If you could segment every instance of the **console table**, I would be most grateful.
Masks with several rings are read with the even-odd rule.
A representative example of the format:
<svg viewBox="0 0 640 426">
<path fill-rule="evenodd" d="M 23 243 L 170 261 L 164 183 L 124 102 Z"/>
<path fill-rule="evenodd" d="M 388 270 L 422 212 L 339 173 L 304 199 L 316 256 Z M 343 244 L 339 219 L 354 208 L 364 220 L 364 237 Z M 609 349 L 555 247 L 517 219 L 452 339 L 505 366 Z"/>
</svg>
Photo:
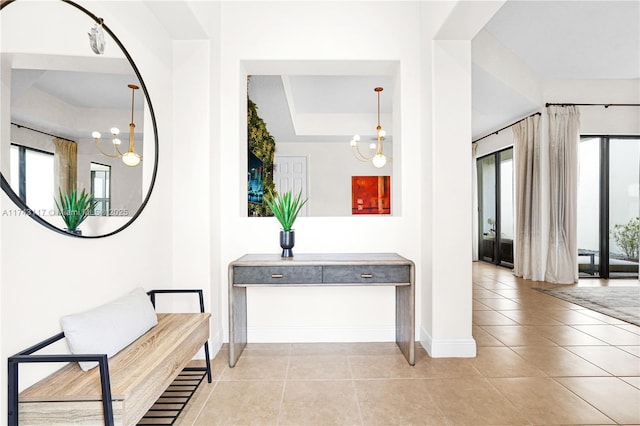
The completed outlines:
<svg viewBox="0 0 640 426">
<path fill-rule="evenodd" d="M 410 365 L 415 365 L 415 267 L 413 262 L 397 254 L 391 253 L 342 254 L 297 254 L 292 258 L 282 258 L 277 254 L 247 254 L 229 264 L 229 366 L 234 367 L 247 343 L 247 287 L 271 286 L 275 287 L 286 286 L 396 286 L 396 342 Z"/>
</svg>

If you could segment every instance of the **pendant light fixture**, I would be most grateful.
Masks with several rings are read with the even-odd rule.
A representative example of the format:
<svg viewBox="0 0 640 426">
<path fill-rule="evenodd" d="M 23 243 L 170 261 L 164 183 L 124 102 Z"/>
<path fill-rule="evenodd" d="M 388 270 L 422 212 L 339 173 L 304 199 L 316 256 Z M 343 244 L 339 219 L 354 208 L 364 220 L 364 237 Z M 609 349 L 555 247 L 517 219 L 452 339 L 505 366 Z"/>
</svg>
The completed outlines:
<svg viewBox="0 0 640 426">
<path fill-rule="evenodd" d="M 377 143 L 369 144 L 370 151 L 368 155 L 363 155 L 359 149 L 358 144 L 360 140 L 360 136 L 355 134 L 350 143 L 354 155 L 358 160 L 366 162 L 371 161 L 374 167 L 379 168 L 383 167 L 387 163 L 388 157 L 383 152 L 383 141 L 387 133 L 382 128 L 380 121 L 380 95 L 383 90 L 383 87 L 377 87 L 373 89 L 377 94 L 377 125 L 376 129 Z"/>
<path fill-rule="evenodd" d="M 103 151 L 100 145 L 101 134 L 95 130 L 92 134 L 92 136 L 95 140 L 96 146 L 99 152 L 107 157 L 116 158 L 121 158 L 125 165 L 133 167 L 138 165 L 143 157 L 135 152 L 134 141 L 135 126 L 134 121 L 134 109 L 135 91 L 139 89 L 138 85 L 130 84 L 128 86 L 132 91 L 131 121 L 129 125 L 129 146 L 127 151 L 123 154 L 119 149 L 121 141 L 118 137 L 120 130 L 114 126 L 110 130 L 112 134 L 112 143 L 114 146 L 115 154 L 109 154 Z"/>
</svg>

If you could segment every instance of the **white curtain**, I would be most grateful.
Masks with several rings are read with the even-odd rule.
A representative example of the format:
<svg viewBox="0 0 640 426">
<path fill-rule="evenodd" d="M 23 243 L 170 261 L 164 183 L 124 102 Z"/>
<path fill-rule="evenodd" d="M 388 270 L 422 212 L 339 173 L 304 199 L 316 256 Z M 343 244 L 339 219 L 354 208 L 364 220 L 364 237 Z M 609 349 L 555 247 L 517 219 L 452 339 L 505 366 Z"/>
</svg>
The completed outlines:
<svg viewBox="0 0 640 426">
<path fill-rule="evenodd" d="M 541 231 L 540 177 L 540 116 L 536 115 L 527 118 L 515 124 L 512 128 L 514 135 L 515 185 L 515 212 L 514 275 L 536 281 L 540 281 L 545 278 L 542 272 Z"/>
<path fill-rule="evenodd" d="M 578 170 L 579 120 L 579 110 L 574 106 L 548 106 L 547 110 L 549 121 L 549 207 L 550 211 L 549 224 L 549 246 L 545 277 L 545 281 L 564 284 L 572 284 L 578 282 L 577 241 L 577 192 Z"/>
<path fill-rule="evenodd" d="M 478 235 L 479 232 L 478 227 L 478 194 L 477 171 L 477 161 L 476 157 L 477 143 L 472 143 L 472 209 L 473 207 L 472 216 L 472 261 L 479 261 L 478 244 L 479 246 Z"/>
<path fill-rule="evenodd" d="M 75 142 L 58 138 L 54 138 L 54 195 L 57 199 L 59 195 L 59 190 L 62 194 L 69 193 L 77 188 L 77 145 Z"/>
</svg>

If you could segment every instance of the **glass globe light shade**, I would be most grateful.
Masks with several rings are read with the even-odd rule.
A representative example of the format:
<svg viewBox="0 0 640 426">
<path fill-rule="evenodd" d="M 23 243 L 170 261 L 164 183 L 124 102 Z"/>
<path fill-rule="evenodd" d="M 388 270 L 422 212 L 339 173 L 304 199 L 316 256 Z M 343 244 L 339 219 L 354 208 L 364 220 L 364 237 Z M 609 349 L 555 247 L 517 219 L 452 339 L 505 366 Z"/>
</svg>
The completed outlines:
<svg viewBox="0 0 640 426">
<path fill-rule="evenodd" d="M 386 131 L 383 129 L 381 129 L 378 133 L 379 136 L 383 138 L 386 136 Z"/>
<path fill-rule="evenodd" d="M 375 143 L 371 143 L 369 147 L 372 150 L 376 150 L 377 146 L 377 144 Z"/>
<path fill-rule="evenodd" d="M 98 139 L 102 136 L 101 135 L 98 131 L 94 131 L 92 134 L 92 136 L 94 139 Z"/>
<path fill-rule="evenodd" d="M 121 132 L 120 131 L 118 128 L 114 127 L 110 129 L 110 130 L 113 135 L 117 135 Z"/>
<path fill-rule="evenodd" d="M 356 135 L 358 134 L 354 135 L 353 140 L 357 142 L 361 141 L 360 140 L 360 135 Z"/>
<path fill-rule="evenodd" d="M 132 167 L 136 166 L 140 163 L 141 159 L 140 158 L 136 153 L 129 151 L 123 155 L 122 160 L 127 166 L 131 166 Z"/>
<path fill-rule="evenodd" d="M 387 160 L 386 156 L 383 154 L 377 154 L 372 158 L 372 163 L 375 167 L 380 168 L 384 166 L 386 164 Z"/>
<path fill-rule="evenodd" d="M 112 141 L 114 145 L 119 145 L 121 144 L 121 140 L 118 138 L 114 138 Z"/>
<path fill-rule="evenodd" d="M 353 138 L 350 142 L 350 145 L 353 147 L 357 146 L 357 141 L 354 139 Z"/>
</svg>

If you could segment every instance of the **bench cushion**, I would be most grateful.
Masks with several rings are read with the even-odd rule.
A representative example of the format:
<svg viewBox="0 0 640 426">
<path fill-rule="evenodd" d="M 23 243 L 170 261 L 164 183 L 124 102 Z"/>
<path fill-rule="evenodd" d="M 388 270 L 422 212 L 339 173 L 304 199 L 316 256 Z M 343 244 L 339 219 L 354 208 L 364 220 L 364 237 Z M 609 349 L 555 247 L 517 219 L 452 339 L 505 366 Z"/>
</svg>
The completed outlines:
<svg viewBox="0 0 640 426">
<path fill-rule="evenodd" d="M 85 312 L 62 317 L 60 321 L 71 352 L 75 354 L 106 354 L 111 357 L 145 333 L 151 328 L 157 324 L 157 316 L 146 292 L 140 287 L 130 293 L 109 303 Z M 98 365 L 98 362 L 79 362 L 81 368 L 86 371 Z"/>
</svg>

